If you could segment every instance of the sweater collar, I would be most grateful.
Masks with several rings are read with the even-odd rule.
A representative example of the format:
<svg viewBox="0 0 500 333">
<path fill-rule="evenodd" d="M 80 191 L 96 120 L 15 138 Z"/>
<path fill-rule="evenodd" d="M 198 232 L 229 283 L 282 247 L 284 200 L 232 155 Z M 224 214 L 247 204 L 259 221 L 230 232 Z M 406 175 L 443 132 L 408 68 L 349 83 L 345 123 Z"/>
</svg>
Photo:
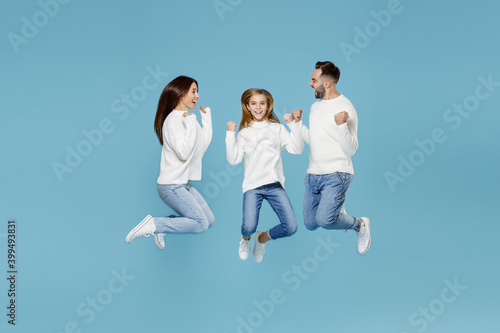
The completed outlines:
<svg viewBox="0 0 500 333">
<path fill-rule="evenodd" d="M 252 121 L 251 125 L 249 126 L 256 128 L 263 128 L 269 125 L 269 122 L 266 120 L 258 122 L 255 121 Z"/>
</svg>

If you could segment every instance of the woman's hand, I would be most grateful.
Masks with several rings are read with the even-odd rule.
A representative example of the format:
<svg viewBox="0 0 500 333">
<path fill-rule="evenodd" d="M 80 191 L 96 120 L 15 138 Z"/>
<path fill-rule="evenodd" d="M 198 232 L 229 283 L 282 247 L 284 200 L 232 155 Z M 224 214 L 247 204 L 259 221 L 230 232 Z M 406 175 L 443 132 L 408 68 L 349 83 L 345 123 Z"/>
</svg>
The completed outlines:
<svg viewBox="0 0 500 333">
<path fill-rule="evenodd" d="M 232 132 L 236 132 L 235 131 L 237 124 L 231 121 L 227 123 L 227 130 Z"/>
<path fill-rule="evenodd" d="M 187 111 L 183 113 L 182 117 L 188 117 L 194 114 L 189 112 L 187 112 Z"/>
<path fill-rule="evenodd" d="M 204 106 L 200 106 L 200 111 L 204 113 L 206 113 L 206 108 Z"/>
</svg>

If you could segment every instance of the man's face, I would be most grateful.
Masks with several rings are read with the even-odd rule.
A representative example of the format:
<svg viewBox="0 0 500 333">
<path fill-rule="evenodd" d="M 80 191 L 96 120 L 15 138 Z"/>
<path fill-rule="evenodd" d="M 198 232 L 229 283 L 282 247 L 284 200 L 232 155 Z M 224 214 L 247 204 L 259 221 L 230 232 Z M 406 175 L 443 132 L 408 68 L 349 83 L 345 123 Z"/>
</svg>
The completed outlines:
<svg viewBox="0 0 500 333">
<path fill-rule="evenodd" d="M 323 99 L 325 93 L 325 89 L 323 85 L 320 77 L 322 72 L 321 69 L 315 69 L 312 74 L 310 84 L 309 84 L 315 91 L 315 97 L 318 99 Z"/>
</svg>

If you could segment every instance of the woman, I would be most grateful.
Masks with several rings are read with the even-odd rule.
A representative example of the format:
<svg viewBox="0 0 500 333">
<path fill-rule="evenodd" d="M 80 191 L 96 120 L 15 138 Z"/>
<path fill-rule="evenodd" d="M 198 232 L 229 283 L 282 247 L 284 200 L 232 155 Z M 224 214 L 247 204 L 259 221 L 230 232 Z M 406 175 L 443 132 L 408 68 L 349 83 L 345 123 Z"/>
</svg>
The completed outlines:
<svg viewBox="0 0 500 333">
<path fill-rule="evenodd" d="M 180 216 L 156 217 L 148 215 L 134 228 L 128 234 L 125 241 L 129 243 L 137 237 L 154 235 L 156 245 L 161 249 L 165 248 L 164 237 L 166 233 L 200 233 L 205 231 L 213 225 L 215 218 L 208 205 L 199 193 L 191 184 L 190 180 L 201 180 L 202 168 L 202 158 L 210 143 L 212 135 L 211 113 L 210 108 L 200 107 L 200 112 L 203 128 L 199 125 L 194 114 L 187 111 L 196 108 L 196 103 L 199 97 L 197 81 L 189 77 L 179 76 L 166 85 L 160 97 L 154 125 L 155 131 L 162 146 L 160 173 L 157 181 L 159 194 L 163 201 L 177 212 Z"/>
</svg>

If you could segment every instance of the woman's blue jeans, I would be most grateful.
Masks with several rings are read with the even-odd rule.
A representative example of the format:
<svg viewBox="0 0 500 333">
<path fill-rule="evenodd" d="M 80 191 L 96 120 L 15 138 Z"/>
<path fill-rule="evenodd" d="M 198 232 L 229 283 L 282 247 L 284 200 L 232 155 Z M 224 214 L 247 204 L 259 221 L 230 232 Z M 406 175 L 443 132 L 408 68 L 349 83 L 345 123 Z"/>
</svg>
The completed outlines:
<svg viewBox="0 0 500 333">
<path fill-rule="evenodd" d="M 156 228 L 158 233 L 201 233 L 205 231 L 214 224 L 215 218 L 210 208 L 198 191 L 189 182 L 186 184 L 158 185 L 158 191 L 161 198 L 164 202 L 180 215 L 179 217 L 154 217 Z"/>
</svg>

